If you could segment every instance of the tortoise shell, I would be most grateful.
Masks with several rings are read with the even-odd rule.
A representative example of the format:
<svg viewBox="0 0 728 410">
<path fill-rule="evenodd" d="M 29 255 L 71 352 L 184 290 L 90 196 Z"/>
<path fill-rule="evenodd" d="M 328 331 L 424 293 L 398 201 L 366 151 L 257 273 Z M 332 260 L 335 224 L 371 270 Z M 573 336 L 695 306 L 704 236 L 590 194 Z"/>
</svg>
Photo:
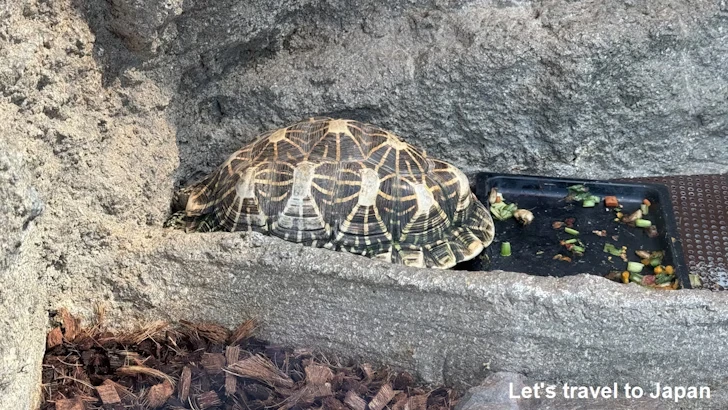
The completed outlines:
<svg viewBox="0 0 728 410">
<path fill-rule="evenodd" d="M 342 119 L 312 118 L 281 129 L 266 133 L 232 155 L 210 175 L 180 191 L 177 196 L 181 211 L 170 219 L 169 225 L 193 231 L 258 231 L 290 241 L 336 250 L 340 250 L 416 267 L 449 268 L 462 261 L 472 259 L 491 243 L 494 236 L 494 225 L 490 214 L 471 191 L 467 177 L 452 165 L 426 156 L 425 152 L 402 141 L 392 133 L 368 124 Z"/>
</svg>

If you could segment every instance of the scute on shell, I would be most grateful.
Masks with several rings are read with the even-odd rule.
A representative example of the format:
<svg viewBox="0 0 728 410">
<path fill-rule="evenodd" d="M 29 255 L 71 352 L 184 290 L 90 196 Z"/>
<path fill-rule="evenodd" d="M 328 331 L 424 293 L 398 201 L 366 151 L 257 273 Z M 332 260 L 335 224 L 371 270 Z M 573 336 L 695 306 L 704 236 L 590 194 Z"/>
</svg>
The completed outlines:
<svg viewBox="0 0 728 410">
<path fill-rule="evenodd" d="M 177 196 L 185 207 L 172 225 L 192 230 L 258 231 L 298 243 L 355 253 L 410 266 L 448 268 L 476 256 L 493 241 L 494 227 L 490 214 L 470 190 L 467 178 L 461 171 L 446 162 L 427 157 L 425 152 L 404 142 L 394 134 L 371 125 L 344 119 L 313 118 L 262 135 L 232 155 L 212 173 L 200 181 L 182 189 Z"/>
</svg>

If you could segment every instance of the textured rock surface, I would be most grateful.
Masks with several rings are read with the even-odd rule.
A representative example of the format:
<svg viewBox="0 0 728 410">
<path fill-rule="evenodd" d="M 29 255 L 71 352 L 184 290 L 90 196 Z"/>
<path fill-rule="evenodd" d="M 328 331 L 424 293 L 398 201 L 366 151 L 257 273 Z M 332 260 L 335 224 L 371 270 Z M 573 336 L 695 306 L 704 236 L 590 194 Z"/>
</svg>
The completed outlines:
<svg viewBox="0 0 728 410">
<path fill-rule="evenodd" d="M 40 363 L 44 346 L 44 319 L 45 296 L 37 275 L 28 265 L 28 240 L 34 229 L 33 220 L 42 212 L 42 205 L 34 189 L 30 186 L 29 173 L 24 160 L 24 153 L 0 137 L 0 218 L 4 230 L 0 237 L 0 276 L 2 284 L 0 288 L 0 379 L 0 409 L 27 409 L 37 402 L 40 389 Z M 0 103 L 0 135 L 8 131 L 14 122 L 4 114 L 3 108 L 9 108 Z"/>
<path fill-rule="evenodd" d="M 444 273 L 399 268 L 259 237 L 243 240 L 237 234 L 189 235 L 161 230 L 174 185 L 208 170 L 257 133 L 311 115 L 340 115 L 374 122 L 466 169 L 599 177 L 727 171 L 728 7 L 724 1 L 670 2 L 465 1 L 365 2 L 327 1 L 26 1 L 0 2 L 0 187 L 3 233 L 0 237 L 3 281 L 0 303 L 4 332 L 0 340 L 0 408 L 26 408 L 37 385 L 45 310 L 62 306 L 89 316 L 96 304 L 105 306 L 109 319 L 205 319 L 234 324 L 251 315 L 265 322 L 264 334 L 278 342 L 317 346 L 411 369 L 427 380 L 477 384 L 491 371 L 513 371 L 546 381 L 610 383 L 614 377 L 719 384 L 727 380 L 726 309 L 721 295 L 699 292 L 657 295 L 591 278 L 547 279 L 504 273 Z M 653 345 L 673 346 L 675 350 L 653 352 Z M 625 346 L 635 346 L 632 356 L 624 355 Z M 659 160 L 645 160 L 646 151 Z"/>
<path fill-rule="evenodd" d="M 187 3 L 114 0 L 109 21 L 94 20 L 97 30 L 117 33 L 145 64 L 106 54 L 106 65 L 118 68 L 120 59 L 135 67 L 143 66 L 178 93 L 166 113 L 177 127 L 182 176 L 213 166 L 256 133 L 311 115 L 340 115 L 376 122 L 466 169 L 596 177 L 728 171 L 728 148 L 723 140 L 728 133 L 728 41 L 728 5 L 712 0 L 694 2 L 666 1 L 629 2 L 615 1 L 418 1 L 414 2 L 280 1 L 196 1 Z"/>
<path fill-rule="evenodd" d="M 38 403 L 40 390 L 40 363 L 44 348 L 45 291 L 39 282 L 39 274 L 33 267 L 32 243 L 37 236 L 36 221 L 43 211 L 44 205 L 33 183 L 33 152 L 26 149 L 25 140 L 20 138 L 27 130 L 27 124 L 16 105 L 4 98 L 10 84 L 19 80 L 28 65 L 33 65 L 33 45 L 2 41 L 15 34 L 8 27 L 15 22 L 9 19 L 12 8 L 0 7 L 0 225 L 2 229 L 0 238 L 0 409 L 29 409 Z"/>
<path fill-rule="evenodd" d="M 159 226 L 167 212 L 173 170 L 177 162 L 173 133 L 160 113 L 166 103 L 164 94 L 146 78 L 129 70 L 106 87 L 102 83 L 102 74 L 92 54 L 95 38 L 70 2 L 0 2 L 0 199 L 0 273 L 2 280 L 0 301 L 0 409 L 30 409 L 40 393 L 40 362 L 44 347 L 47 310 L 61 306 L 89 313 L 95 304 L 113 297 L 113 290 L 104 286 L 101 271 L 112 277 L 119 272 L 114 265 L 102 266 L 89 273 L 82 264 L 86 259 L 109 260 L 119 242 L 114 238 L 117 232 L 131 232 L 148 224 Z"/>
<path fill-rule="evenodd" d="M 144 249 L 130 249 L 119 254 L 116 263 L 122 267 L 112 279 L 103 273 L 104 261 L 86 260 L 86 269 L 117 289 L 116 302 L 148 319 L 214 319 L 231 326 L 251 316 L 262 320 L 261 335 L 282 343 L 309 346 L 409 369 L 426 380 L 464 386 L 477 384 L 492 372 L 505 371 L 526 374 L 531 380 L 596 386 L 629 383 L 650 389 L 652 381 L 675 385 L 708 385 L 712 390 L 711 400 L 681 402 L 685 408 L 721 408 L 727 404 L 725 382 L 728 378 L 727 305 L 723 294 L 704 291 L 655 292 L 634 285 L 626 286 L 588 275 L 559 279 L 504 272 L 435 271 L 397 267 L 356 256 L 300 246 L 257 234 L 245 237 L 232 233 L 197 235 L 150 230 Z M 669 408 L 666 400 L 659 408 Z"/>
</svg>

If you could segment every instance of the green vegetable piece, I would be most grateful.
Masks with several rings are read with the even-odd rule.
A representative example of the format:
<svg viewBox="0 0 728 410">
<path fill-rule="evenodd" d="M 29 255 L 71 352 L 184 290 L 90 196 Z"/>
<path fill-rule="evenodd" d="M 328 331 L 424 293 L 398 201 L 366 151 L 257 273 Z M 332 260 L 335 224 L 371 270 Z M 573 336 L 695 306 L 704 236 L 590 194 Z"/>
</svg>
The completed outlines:
<svg viewBox="0 0 728 410">
<path fill-rule="evenodd" d="M 598 203 L 601 201 L 601 198 L 597 196 L 593 196 L 593 195 L 587 199 L 593 202 Z"/>
<path fill-rule="evenodd" d="M 643 215 L 648 215 L 649 211 L 649 207 L 645 204 L 642 204 L 640 207 L 641 210 Z"/>
<path fill-rule="evenodd" d="M 581 253 L 583 254 L 585 250 L 585 248 L 581 246 L 576 245 L 572 247 L 572 251 L 576 253 Z"/>
<path fill-rule="evenodd" d="M 643 275 L 633 272 L 631 272 L 631 274 L 629 278 L 630 282 L 634 282 L 640 284 L 642 284 Z"/>
<path fill-rule="evenodd" d="M 699 275 L 695 274 L 689 274 L 689 278 L 691 287 L 694 288 L 698 288 L 702 287 L 702 281 Z"/>
<path fill-rule="evenodd" d="M 567 189 L 570 193 L 574 193 L 576 194 L 581 193 L 588 192 L 587 188 L 583 185 L 582 184 L 578 184 L 576 185 L 568 186 Z"/>
<path fill-rule="evenodd" d="M 588 208 L 590 208 L 595 207 L 596 203 L 590 199 L 583 201 L 583 207 Z"/>
<path fill-rule="evenodd" d="M 508 218 L 506 209 L 507 205 L 503 202 L 498 202 L 491 205 L 490 210 L 495 219 L 500 220 L 504 220 Z"/>
<path fill-rule="evenodd" d="M 577 243 L 578 240 L 574 238 L 566 240 L 563 242 L 566 244 L 572 244 Z"/>
<path fill-rule="evenodd" d="M 564 228 L 564 231 L 569 234 L 574 235 L 574 236 L 579 235 L 579 231 L 576 230 L 568 227 Z"/>
<path fill-rule="evenodd" d="M 569 193 L 567 199 L 573 200 L 581 202 L 593 196 L 589 194 L 588 189 L 584 185 L 578 184 L 580 185 L 575 185 L 567 187 Z"/>
<path fill-rule="evenodd" d="M 652 226 L 652 225 L 651 221 L 643 219 L 636 219 L 635 222 L 636 227 L 645 228 Z"/>
<path fill-rule="evenodd" d="M 495 219 L 502 221 L 508 219 L 512 217 L 514 212 L 518 209 L 517 204 L 507 204 L 504 202 L 498 202 L 490 205 L 490 211 L 492 215 L 493 215 Z"/>
<path fill-rule="evenodd" d="M 672 282 L 675 278 L 675 276 L 671 274 L 666 274 L 662 273 L 655 276 L 655 284 L 662 284 Z"/>
<path fill-rule="evenodd" d="M 501 256 L 502 256 L 506 257 L 511 256 L 511 244 L 508 242 L 503 242 L 501 246 L 501 252 L 500 250 Z"/>
<path fill-rule="evenodd" d="M 627 269 L 630 273 L 638 273 L 642 271 L 644 266 L 644 265 L 638 262 L 628 262 Z"/>
<path fill-rule="evenodd" d="M 608 253 L 614 256 L 621 256 L 622 254 L 622 250 L 617 248 L 612 244 L 608 243 L 604 245 L 604 247 L 603 251 Z"/>
<path fill-rule="evenodd" d="M 656 267 L 660 265 L 662 261 L 662 260 L 661 256 L 660 258 L 654 258 L 650 260 L 650 264 L 652 267 Z"/>
</svg>

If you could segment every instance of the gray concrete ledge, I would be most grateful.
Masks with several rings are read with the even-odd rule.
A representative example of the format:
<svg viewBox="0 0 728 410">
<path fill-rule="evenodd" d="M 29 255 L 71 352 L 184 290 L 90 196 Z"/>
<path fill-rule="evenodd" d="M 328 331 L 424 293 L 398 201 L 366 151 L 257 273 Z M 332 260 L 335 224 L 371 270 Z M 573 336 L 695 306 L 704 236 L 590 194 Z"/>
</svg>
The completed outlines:
<svg viewBox="0 0 728 410">
<path fill-rule="evenodd" d="M 128 303 L 144 303 L 146 315 L 151 318 L 217 320 L 231 326 L 250 316 L 263 322 L 262 336 L 279 343 L 316 347 L 332 352 L 411 370 L 426 381 L 463 386 L 475 385 L 494 371 L 520 372 L 533 380 L 586 385 L 609 385 L 613 383 L 651 386 L 651 382 L 678 385 L 707 385 L 715 388 L 728 380 L 728 305 L 723 294 L 700 291 L 661 292 L 644 289 L 635 285 L 623 285 L 587 275 L 561 279 L 537 277 L 517 273 L 440 271 L 399 267 L 360 257 L 304 247 L 256 234 L 192 234 L 153 230 L 155 246 L 143 253 L 129 254 L 125 277 L 117 279 L 127 285 Z"/>
</svg>

